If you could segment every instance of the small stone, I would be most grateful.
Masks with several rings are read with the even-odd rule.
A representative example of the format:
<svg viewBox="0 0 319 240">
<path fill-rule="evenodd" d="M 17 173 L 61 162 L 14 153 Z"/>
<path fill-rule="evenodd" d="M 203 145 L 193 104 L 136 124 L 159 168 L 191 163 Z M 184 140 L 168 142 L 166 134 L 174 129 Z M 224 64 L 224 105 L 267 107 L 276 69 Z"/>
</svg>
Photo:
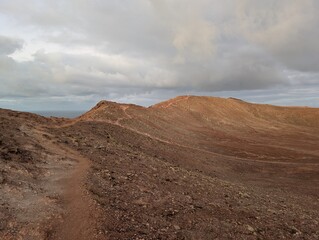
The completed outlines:
<svg viewBox="0 0 319 240">
<path fill-rule="evenodd" d="M 267 213 L 268 212 L 275 215 L 278 213 L 276 211 L 271 209 L 267 209 Z"/>
<path fill-rule="evenodd" d="M 0 231 L 6 229 L 6 223 L 4 221 L 0 221 Z"/>
<path fill-rule="evenodd" d="M 248 225 L 247 226 L 248 231 L 253 232 L 255 232 L 255 230 L 252 226 Z"/>
<path fill-rule="evenodd" d="M 176 230 L 180 230 L 181 229 L 180 226 L 176 225 L 174 225 L 174 229 Z"/>
<path fill-rule="evenodd" d="M 246 193 L 240 192 L 239 191 L 239 196 L 242 198 L 250 198 L 250 195 Z"/>
<path fill-rule="evenodd" d="M 293 226 L 291 227 L 289 227 L 289 232 L 294 235 L 300 233 L 300 231 L 296 228 Z"/>
<path fill-rule="evenodd" d="M 4 178 L 1 174 L 0 172 L 0 184 L 4 183 Z"/>
</svg>

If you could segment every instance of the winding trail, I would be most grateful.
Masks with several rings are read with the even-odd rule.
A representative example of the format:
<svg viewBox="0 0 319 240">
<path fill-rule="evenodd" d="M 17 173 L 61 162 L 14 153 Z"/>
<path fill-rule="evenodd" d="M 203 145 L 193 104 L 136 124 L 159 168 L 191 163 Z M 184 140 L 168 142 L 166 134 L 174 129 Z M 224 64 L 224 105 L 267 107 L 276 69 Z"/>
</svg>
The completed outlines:
<svg viewBox="0 0 319 240">
<path fill-rule="evenodd" d="M 233 161 L 239 161 L 250 162 L 260 164 L 266 163 L 268 164 L 291 165 L 300 165 L 315 166 L 319 166 L 319 163 L 291 162 L 282 161 L 260 160 L 254 160 L 236 156 L 233 158 L 230 156 L 225 155 L 215 152 L 195 147 L 182 144 L 153 136 L 145 132 L 143 132 L 121 123 L 124 120 L 134 119 L 126 110 L 129 108 L 126 106 L 121 106 L 122 110 L 123 110 L 126 117 L 119 118 L 115 121 L 109 120 L 107 119 L 103 120 L 97 119 L 99 120 L 93 120 L 96 122 L 112 124 L 121 127 L 152 139 L 157 141 L 171 145 L 178 146 L 183 148 L 196 150 L 196 151 L 208 153 L 213 155 L 222 157 L 226 160 Z M 93 121 L 89 119 L 83 119 L 79 118 L 69 123 L 60 126 L 61 128 L 71 126 L 79 122 L 84 121 Z M 303 151 L 304 153 L 308 153 L 312 154 L 313 152 Z M 284 149 L 290 149 L 292 148 L 282 147 Z M 278 147 L 277 145 L 268 145 L 273 146 Z M 187 97 L 183 99 L 188 99 Z M 314 152 L 316 154 L 318 152 Z M 165 108 L 168 106 L 164 107 Z"/>
<path fill-rule="evenodd" d="M 62 188 L 62 206 L 64 213 L 63 217 L 56 224 L 54 231 L 49 239 L 56 240 L 76 240 L 99 239 L 96 228 L 99 214 L 95 203 L 89 194 L 86 188 L 86 178 L 91 164 L 90 160 L 84 157 L 79 153 L 63 144 L 57 143 L 55 141 L 44 138 L 43 136 L 49 134 L 42 128 L 36 128 L 28 131 L 28 133 L 38 140 L 46 150 L 48 150 L 63 159 L 66 159 L 73 163 L 71 169 L 65 169 L 64 173 L 59 182 L 60 188 Z"/>
<path fill-rule="evenodd" d="M 163 139 L 153 136 L 148 133 L 139 131 L 139 130 L 133 128 L 126 125 L 121 124 L 117 119 L 117 121 L 105 120 L 93 120 L 96 122 L 111 124 L 121 127 L 136 133 L 147 137 L 154 140 L 167 144 L 177 146 L 182 148 L 191 149 L 201 152 L 208 153 L 214 156 L 224 157 L 223 158 L 224 160 L 231 161 L 235 161 L 250 162 L 258 164 L 262 164 L 265 163 L 269 164 L 288 165 L 294 165 L 313 166 L 319 166 L 319 164 L 317 163 L 293 162 L 279 161 L 263 160 L 257 160 L 251 159 L 235 156 L 229 156 L 219 153 L 203 149 L 182 144 L 178 143 L 168 140 Z M 83 120 L 79 120 L 74 122 L 67 125 L 68 126 L 70 126 L 78 122 L 82 121 Z M 128 119 L 126 118 L 122 118 L 119 120 Z M 89 120 L 84 120 L 87 121 L 91 121 Z M 288 149 L 290 148 L 285 148 Z"/>
</svg>

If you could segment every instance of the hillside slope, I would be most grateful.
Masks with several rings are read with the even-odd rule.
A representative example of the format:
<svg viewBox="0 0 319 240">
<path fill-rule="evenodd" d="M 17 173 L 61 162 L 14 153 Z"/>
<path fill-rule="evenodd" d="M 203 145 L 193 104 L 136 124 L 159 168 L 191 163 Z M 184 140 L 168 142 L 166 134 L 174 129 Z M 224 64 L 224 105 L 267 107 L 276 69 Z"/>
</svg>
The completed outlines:
<svg viewBox="0 0 319 240">
<path fill-rule="evenodd" d="M 181 96 L 147 108 L 134 105 L 102 101 L 87 113 L 76 119 L 46 118 L 31 114 L 0 109 L 0 239 L 294 239 L 319 239 L 319 120 L 319 108 L 286 107 L 252 104 L 236 99 L 186 96 Z"/>
<path fill-rule="evenodd" d="M 287 107 L 279 107 L 268 105 L 252 104 L 236 99 L 230 99 L 207 97 L 181 96 L 155 105 L 148 108 L 133 105 L 119 104 L 103 101 L 87 113 L 80 117 L 81 120 L 101 121 L 116 124 L 161 140 L 178 144 L 232 156 L 262 159 L 271 156 L 272 151 L 276 154 L 270 158 L 284 160 L 290 156 L 295 159 L 298 154 L 295 150 L 302 151 L 302 158 L 307 158 L 309 162 L 317 160 L 310 155 L 319 153 L 316 142 L 319 134 L 319 110 L 315 108 Z M 280 152 L 284 155 L 279 157 Z"/>
</svg>

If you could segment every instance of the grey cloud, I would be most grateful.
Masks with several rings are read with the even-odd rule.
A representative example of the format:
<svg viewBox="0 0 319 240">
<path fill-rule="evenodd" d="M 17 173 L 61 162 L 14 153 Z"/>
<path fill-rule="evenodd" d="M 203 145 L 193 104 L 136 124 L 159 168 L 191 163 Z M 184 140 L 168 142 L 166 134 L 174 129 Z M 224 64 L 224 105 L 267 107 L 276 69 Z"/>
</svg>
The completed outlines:
<svg viewBox="0 0 319 240">
<path fill-rule="evenodd" d="M 192 61 L 179 65 L 178 68 L 179 78 L 184 80 L 181 83 L 194 89 L 203 89 L 215 91 L 228 90 L 236 90 L 259 89 L 268 88 L 273 86 L 285 84 L 287 77 L 282 72 L 279 64 L 266 53 L 257 49 L 246 46 L 237 46 L 235 47 L 227 45 L 218 47 L 221 49 L 214 58 L 210 58 L 209 61 L 200 61 L 196 62 Z"/>
<path fill-rule="evenodd" d="M 168 30 L 171 43 L 176 50 L 181 61 L 183 61 L 184 57 L 190 56 L 195 57 L 206 57 L 212 55 L 214 51 L 214 46 L 217 30 L 214 24 L 204 18 L 203 13 L 205 7 L 209 7 L 206 1 L 199 1 L 191 7 L 184 1 L 177 0 L 173 2 L 165 0 L 154 0 L 150 1 L 155 11 L 159 16 L 164 25 Z"/>
<path fill-rule="evenodd" d="M 23 0 L 0 1 L 0 13 L 11 25 L 2 28 L 17 39 L 0 37 L 0 79 L 2 86 L 0 90 L 0 97 L 8 97 L 18 96 L 26 98 L 61 97 L 78 96 L 91 101 L 106 97 L 119 100 L 132 98 L 147 102 L 160 96 L 166 96 L 209 91 L 214 95 L 224 91 L 235 91 L 242 92 L 273 89 L 284 87 L 302 88 L 310 85 L 315 89 L 319 89 L 318 77 L 319 69 L 319 46 L 316 42 L 319 36 L 318 1 L 314 0 L 226 0 L 222 3 L 218 0 L 182 0 L 170 1 L 166 0 L 96 1 L 75 0 L 39 1 L 32 0 L 26 4 Z M 7 57 L 19 49 L 23 52 L 32 51 L 31 60 L 20 62 L 18 57 Z M 19 37 L 26 41 L 23 49 L 22 43 Z"/>
<path fill-rule="evenodd" d="M 236 2 L 238 3 L 237 15 L 241 29 L 245 37 L 257 44 L 267 49 L 290 68 L 302 71 L 319 71 L 319 47 L 317 40 L 319 37 L 319 17 L 318 13 L 319 7 L 319 2 L 315 0 L 283 0 L 279 1 L 275 0 L 265 1 L 241 0 Z"/>
<path fill-rule="evenodd" d="M 0 55 L 8 55 L 15 52 L 17 50 L 21 49 L 23 45 L 23 41 L 19 39 L 12 38 L 5 36 L 1 36 L 0 34 Z"/>
</svg>

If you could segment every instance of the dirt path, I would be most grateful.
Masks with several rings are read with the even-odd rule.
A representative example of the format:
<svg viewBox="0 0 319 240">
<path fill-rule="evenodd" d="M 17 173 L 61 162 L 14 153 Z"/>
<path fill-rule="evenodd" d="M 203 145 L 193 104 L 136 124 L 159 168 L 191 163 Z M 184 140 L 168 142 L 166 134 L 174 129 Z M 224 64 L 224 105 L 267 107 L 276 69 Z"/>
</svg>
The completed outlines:
<svg viewBox="0 0 319 240">
<path fill-rule="evenodd" d="M 56 235 L 52 238 L 58 240 L 78 240 L 95 239 L 96 237 L 95 221 L 97 212 L 93 200 L 89 196 L 86 189 L 85 185 L 85 181 L 90 164 L 89 160 L 83 157 L 77 153 L 67 148 L 68 156 L 69 157 L 78 161 L 78 162 L 69 178 L 66 182 L 66 185 L 64 193 L 64 203 L 66 207 L 66 214 L 63 220 L 60 225 L 56 230 Z"/>
<path fill-rule="evenodd" d="M 59 144 L 52 140 L 46 139 L 42 136 L 48 135 L 44 129 L 39 128 L 37 129 L 32 129 L 29 133 L 40 142 L 45 149 L 55 153 L 63 158 L 68 160 L 73 163 L 72 169 L 65 169 L 65 171 L 70 171 L 60 180 L 61 188 L 63 189 L 62 200 L 62 207 L 65 213 L 60 222 L 56 224 L 57 226 L 49 238 L 53 240 L 78 240 L 97 239 L 96 229 L 97 209 L 93 200 L 91 199 L 85 186 L 87 174 L 90 167 L 90 160 L 84 157 L 77 152 L 64 145 Z"/>
</svg>

